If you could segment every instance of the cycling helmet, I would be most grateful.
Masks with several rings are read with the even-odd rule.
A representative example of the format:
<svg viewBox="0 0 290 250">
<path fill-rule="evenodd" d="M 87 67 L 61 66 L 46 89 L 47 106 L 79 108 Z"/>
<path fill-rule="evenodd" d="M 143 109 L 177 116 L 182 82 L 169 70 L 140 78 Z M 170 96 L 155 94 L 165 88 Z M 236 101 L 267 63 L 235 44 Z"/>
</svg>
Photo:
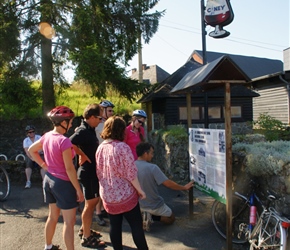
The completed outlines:
<svg viewBox="0 0 290 250">
<path fill-rule="evenodd" d="M 27 125 L 25 129 L 27 131 L 31 130 L 35 130 L 35 127 L 32 125 Z"/>
<path fill-rule="evenodd" d="M 101 107 L 105 108 L 110 107 L 114 108 L 115 107 L 114 104 L 107 100 L 105 100 L 101 102 L 100 105 Z"/>
<path fill-rule="evenodd" d="M 72 119 L 75 115 L 73 111 L 69 108 L 65 106 L 58 106 L 54 108 L 53 108 L 47 115 L 53 123 L 60 123 L 64 120 L 68 120 Z"/>
<path fill-rule="evenodd" d="M 147 115 L 145 111 L 143 110 L 136 110 L 134 111 L 133 112 L 133 116 L 140 116 L 146 118 L 147 118 Z"/>
</svg>

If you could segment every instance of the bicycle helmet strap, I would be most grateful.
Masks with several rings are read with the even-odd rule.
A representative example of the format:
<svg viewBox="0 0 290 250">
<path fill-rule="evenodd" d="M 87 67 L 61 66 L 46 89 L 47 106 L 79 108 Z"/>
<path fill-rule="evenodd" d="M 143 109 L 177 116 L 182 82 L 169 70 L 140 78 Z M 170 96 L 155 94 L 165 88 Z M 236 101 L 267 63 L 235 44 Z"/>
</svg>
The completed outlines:
<svg viewBox="0 0 290 250">
<path fill-rule="evenodd" d="M 64 127 L 63 124 L 62 126 L 60 122 L 59 125 L 59 126 L 63 128 L 63 130 L 64 128 L 66 132 L 64 133 L 67 133 L 69 125 L 69 121 L 67 120 L 63 120 L 66 122 L 66 127 Z"/>
</svg>

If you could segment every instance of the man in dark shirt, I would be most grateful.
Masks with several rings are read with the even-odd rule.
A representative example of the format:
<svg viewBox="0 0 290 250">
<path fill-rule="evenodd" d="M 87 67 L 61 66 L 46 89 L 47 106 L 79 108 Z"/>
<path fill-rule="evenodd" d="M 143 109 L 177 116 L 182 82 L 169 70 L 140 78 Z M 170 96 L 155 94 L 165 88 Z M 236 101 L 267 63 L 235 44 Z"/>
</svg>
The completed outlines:
<svg viewBox="0 0 290 250">
<path fill-rule="evenodd" d="M 82 225 L 79 234 L 82 234 L 82 240 L 81 245 L 87 247 L 101 247 L 104 243 L 98 240 L 99 233 L 91 230 L 91 226 L 94 212 L 96 205 L 99 200 L 99 182 L 96 173 L 96 164 L 95 155 L 99 142 L 96 136 L 95 129 L 102 120 L 102 107 L 97 104 L 89 104 L 85 109 L 83 115 L 84 120 L 82 122 L 80 126 L 76 129 L 74 134 L 70 138 L 74 148 L 80 159 L 79 160 L 80 166 L 78 170 L 78 178 L 81 183 L 83 187 L 83 191 L 85 196 L 85 205 L 82 214 Z"/>
</svg>

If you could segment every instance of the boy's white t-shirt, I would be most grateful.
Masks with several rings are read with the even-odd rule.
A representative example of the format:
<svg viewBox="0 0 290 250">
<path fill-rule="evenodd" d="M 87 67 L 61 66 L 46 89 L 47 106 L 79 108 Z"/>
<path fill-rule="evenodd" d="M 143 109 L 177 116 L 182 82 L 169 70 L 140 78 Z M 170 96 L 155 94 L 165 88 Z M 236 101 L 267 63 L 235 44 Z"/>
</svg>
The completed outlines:
<svg viewBox="0 0 290 250">
<path fill-rule="evenodd" d="M 29 148 L 34 142 L 39 140 L 41 137 L 40 135 L 35 135 L 35 138 L 33 143 L 29 137 L 26 137 L 23 142 L 23 148 Z"/>
</svg>

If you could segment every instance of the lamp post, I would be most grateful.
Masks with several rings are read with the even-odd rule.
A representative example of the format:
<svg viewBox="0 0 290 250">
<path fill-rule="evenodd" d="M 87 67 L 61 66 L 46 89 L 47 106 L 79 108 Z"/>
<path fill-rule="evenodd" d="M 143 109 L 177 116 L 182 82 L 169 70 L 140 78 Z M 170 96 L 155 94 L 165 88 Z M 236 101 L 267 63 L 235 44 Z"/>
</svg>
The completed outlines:
<svg viewBox="0 0 290 250">
<path fill-rule="evenodd" d="M 203 64 L 204 66 L 207 62 L 206 49 L 206 33 L 205 28 L 204 11 L 205 9 L 204 0 L 201 0 L 201 21 L 202 37 L 202 42 L 203 58 Z"/>
</svg>

